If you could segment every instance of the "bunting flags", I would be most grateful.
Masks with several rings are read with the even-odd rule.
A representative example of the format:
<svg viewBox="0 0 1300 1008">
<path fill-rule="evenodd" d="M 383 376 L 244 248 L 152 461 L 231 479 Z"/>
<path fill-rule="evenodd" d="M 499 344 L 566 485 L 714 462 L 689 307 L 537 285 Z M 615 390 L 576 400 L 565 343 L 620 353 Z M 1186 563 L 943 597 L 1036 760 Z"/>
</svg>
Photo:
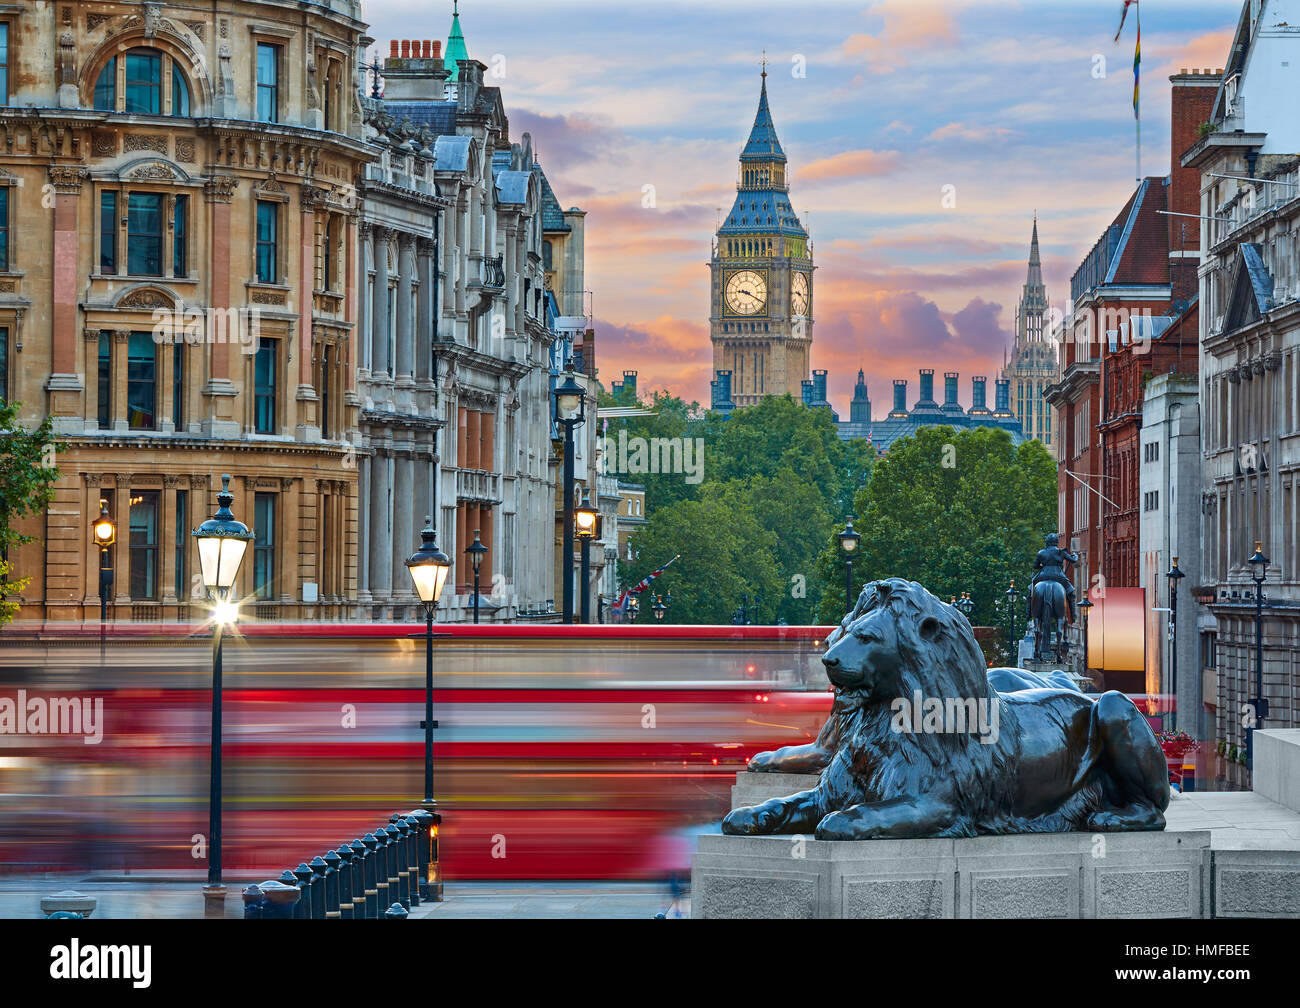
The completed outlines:
<svg viewBox="0 0 1300 1008">
<path fill-rule="evenodd" d="M 632 594 L 638 594 L 645 591 L 653 580 L 662 574 L 667 567 L 681 556 L 676 555 L 666 563 L 653 571 L 635 585 L 623 591 L 616 602 L 611 607 L 615 618 L 622 619 L 628 600 Z"/>
</svg>

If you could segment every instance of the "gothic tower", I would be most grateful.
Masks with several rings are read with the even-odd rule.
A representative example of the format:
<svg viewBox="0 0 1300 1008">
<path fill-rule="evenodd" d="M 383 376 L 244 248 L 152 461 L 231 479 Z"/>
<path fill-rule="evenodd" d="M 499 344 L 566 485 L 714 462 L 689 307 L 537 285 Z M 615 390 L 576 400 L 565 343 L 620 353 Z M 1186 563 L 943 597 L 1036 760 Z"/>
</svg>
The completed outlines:
<svg viewBox="0 0 1300 1008">
<path fill-rule="evenodd" d="M 1010 360 L 1004 367 L 1001 378 L 1008 383 L 1009 405 L 1026 437 L 1037 439 L 1047 446 L 1052 446 L 1052 408 L 1044 399 L 1044 389 L 1056 381 L 1056 353 L 1046 328 L 1048 301 L 1042 274 L 1036 216 L 1033 226 L 1026 282 L 1023 287 L 1016 314 L 1016 337 Z"/>
<path fill-rule="evenodd" d="M 775 131 L 769 110 L 764 67 L 758 108 L 749 138 L 740 155 L 736 201 L 716 233 L 711 262 L 711 308 L 710 323 L 714 370 L 731 372 L 730 397 L 737 407 L 752 405 L 767 395 L 790 394 L 798 401 L 809 374 L 813 319 L 813 265 L 811 243 L 791 205 L 788 192 L 786 158 Z"/>
</svg>

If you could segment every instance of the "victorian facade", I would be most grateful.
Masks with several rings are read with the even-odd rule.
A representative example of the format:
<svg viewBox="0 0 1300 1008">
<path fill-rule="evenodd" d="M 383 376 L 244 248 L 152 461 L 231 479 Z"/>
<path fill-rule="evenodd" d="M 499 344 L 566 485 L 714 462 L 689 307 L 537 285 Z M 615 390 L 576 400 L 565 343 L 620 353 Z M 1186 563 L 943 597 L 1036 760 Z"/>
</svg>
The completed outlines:
<svg viewBox="0 0 1300 1008">
<path fill-rule="evenodd" d="M 358 302 L 355 180 L 370 157 L 352 84 L 363 31 L 356 2 L 332 0 L 305 6 L 238 1 L 215 9 L 144 3 L 57 3 L 0 7 L 6 62 L 0 112 L 0 339 L 4 339 L 8 399 L 23 402 L 21 420 L 32 426 L 49 413 L 67 450 L 57 458 L 61 474 L 52 506 L 26 529 L 41 540 L 16 551 L 17 572 L 31 578 L 19 618 L 58 620 L 98 617 L 98 557 L 88 547 L 90 521 L 103 502 L 118 525 L 111 613 L 114 619 L 183 619 L 202 594 L 190 530 L 214 511 L 220 473 L 233 473 L 237 512 L 257 534 L 236 588 L 262 618 L 325 618 L 346 616 L 356 593 L 358 419 L 352 330 Z"/>
<path fill-rule="evenodd" d="M 1054 382 L 1057 371 L 1055 348 L 1047 333 L 1048 299 L 1042 273 L 1036 217 L 1033 226 L 1026 280 L 1017 306 L 1016 319 L 1016 336 L 1009 361 L 1005 363 L 1001 377 L 1008 382 L 1010 405 L 1025 436 L 1039 441 L 1050 448 L 1053 443 L 1052 420 L 1053 411 L 1048 405 L 1044 396 L 1045 389 Z"/>
<path fill-rule="evenodd" d="M 1270 706 L 1264 727 L 1296 727 L 1300 686 L 1300 395 L 1300 125 L 1288 98 L 1300 84 L 1300 37 L 1275 26 L 1300 23 L 1300 3 L 1289 0 L 1244 3 L 1226 69 L 1208 118 L 1213 127 L 1181 159 L 1200 176 L 1200 229 L 1200 390 L 1202 409 L 1202 598 L 1210 603 L 1200 646 L 1217 738 L 1235 746 L 1246 741 L 1242 715 L 1245 702 L 1256 696 L 1255 589 L 1249 562 L 1258 540 L 1269 562 L 1263 571 L 1263 696 Z"/>
</svg>

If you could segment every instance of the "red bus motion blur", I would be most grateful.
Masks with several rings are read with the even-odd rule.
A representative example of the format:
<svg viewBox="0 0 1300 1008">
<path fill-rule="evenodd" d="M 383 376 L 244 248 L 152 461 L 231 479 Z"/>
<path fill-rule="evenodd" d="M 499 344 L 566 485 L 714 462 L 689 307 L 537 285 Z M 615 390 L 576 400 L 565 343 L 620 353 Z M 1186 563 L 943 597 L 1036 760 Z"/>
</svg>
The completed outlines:
<svg viewBox="0 0 1300 1008">
<path fill-rule="evenodd" d="M 444 817 L 441 862 L 447 879 L 656 878 L 688 870 L 692 831 L 714 828 L 728 807 L 733 776 L 755 752 L 814 739 L 831 703 L 820 657 L 829 627 L 449 626 L 435 628 L 435 794 Z M 0 636 L 0 696 L 103 698 L 103 741 L 89 746 L 80 735 L 0 735 L 0 871 L 175 872 L 203 867 L 209 762 L 210 630 L 181 625 L 112 627 L 101 650 L 98 626 L 18 626 Z M 423 783 L 424 646 L 422 630 L 404 625 L 256 625 L 242 627 L 224 646 L 224 857 L 228 875 L 273 875 L 419 804 Z"/>
</svg>

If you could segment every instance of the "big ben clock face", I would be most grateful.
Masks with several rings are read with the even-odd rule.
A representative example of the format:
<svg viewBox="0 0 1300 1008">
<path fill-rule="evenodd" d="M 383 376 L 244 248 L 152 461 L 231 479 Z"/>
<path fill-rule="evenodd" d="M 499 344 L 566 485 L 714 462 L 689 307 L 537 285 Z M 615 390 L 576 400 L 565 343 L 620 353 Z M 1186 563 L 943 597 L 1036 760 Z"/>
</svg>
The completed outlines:
<svg viewBox="0 0 1300 1008">
<path fill-rule="evenodd" d="M 807 275 L 796 271 L 792 274 L 791 285 L 791 301 L 792 315 L 799 316 L 807 316 L 809 304 L 809 283 Z"/>
<path fill-rule="evenodd" d="M 725 289 L 726 306 L 734 313 L 740 315 L 754 315 L 762 311 L 766 305 L 767 295 L 767 285 L 763 275 L 753 270 L 743 270 L 732 274 L 727 281 Z"/>
</svg>

